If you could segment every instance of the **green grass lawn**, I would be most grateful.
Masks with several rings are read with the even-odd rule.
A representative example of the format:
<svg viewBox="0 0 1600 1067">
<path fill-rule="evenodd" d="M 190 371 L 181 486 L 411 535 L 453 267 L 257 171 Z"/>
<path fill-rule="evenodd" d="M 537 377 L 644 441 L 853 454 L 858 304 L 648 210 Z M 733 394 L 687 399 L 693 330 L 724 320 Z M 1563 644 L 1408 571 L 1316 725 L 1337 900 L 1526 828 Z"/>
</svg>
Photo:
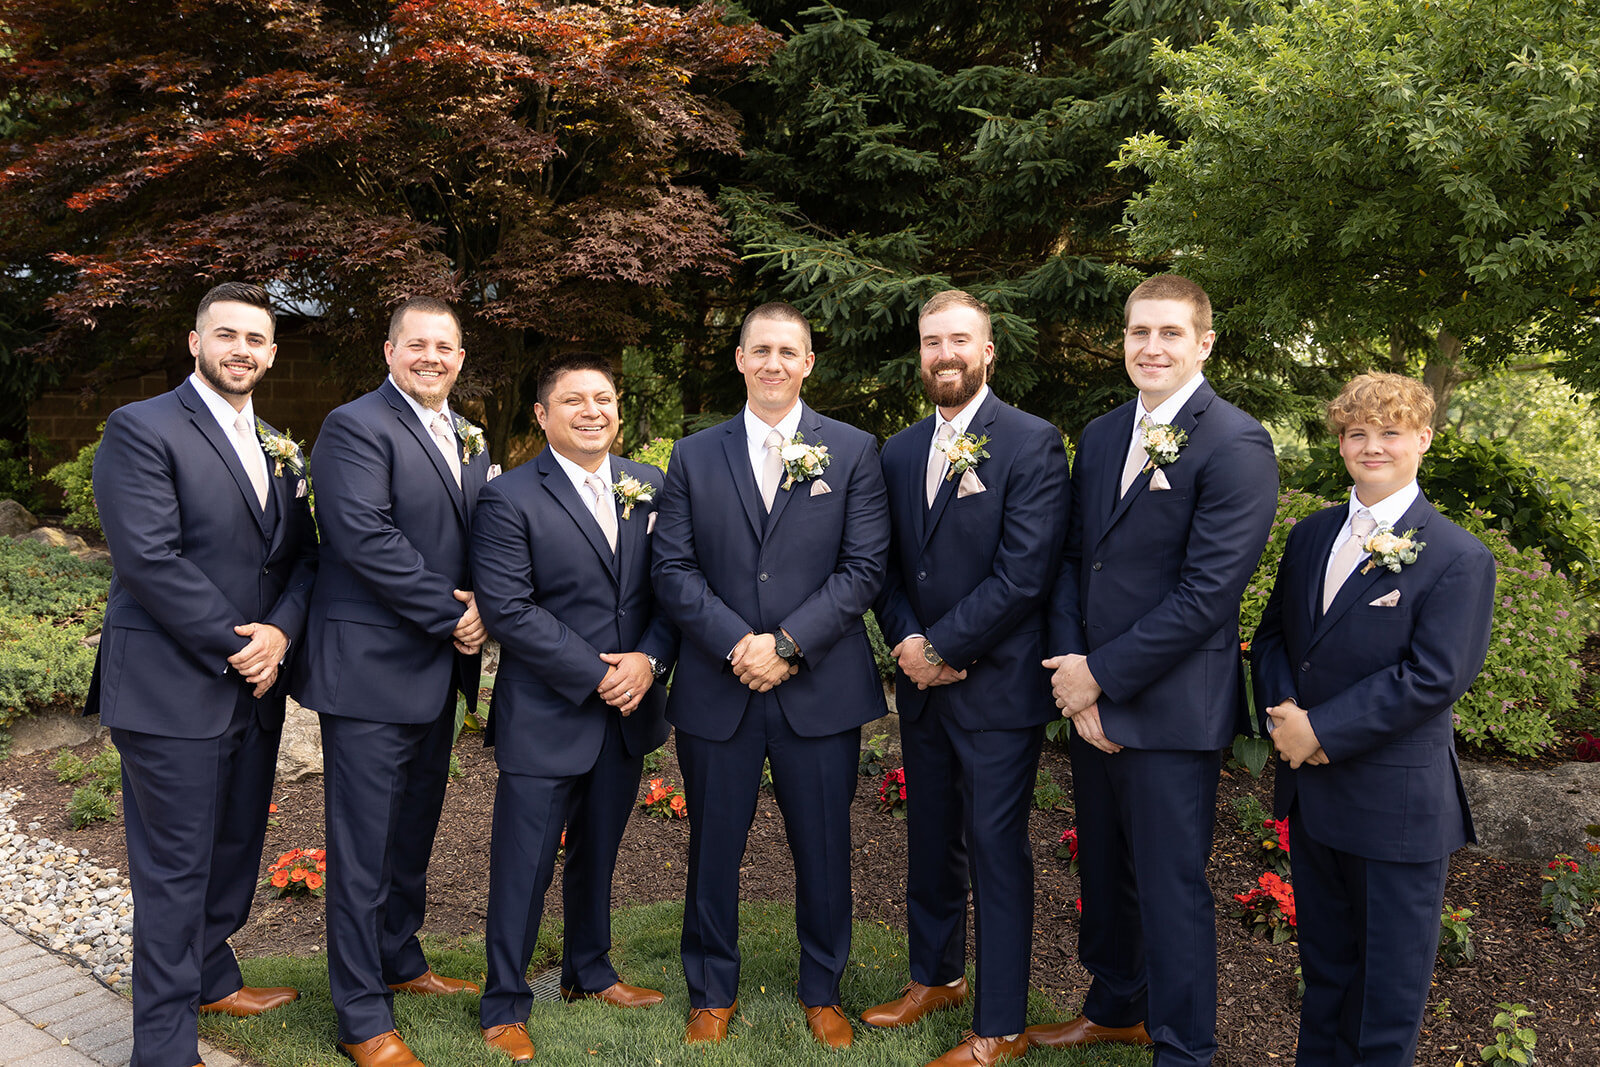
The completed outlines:
<svg viewBox="0 0 1600 1067">
<path fill-rule="evenodd" d="M 950 1049 L 970 1021 L 970 1008 L 938 1013 L 905 1030 L 872 1030 L 854 1019 L 862 1009 L 893 997 L 908 977 L 904 936 L 881 924 L 856 924 L 850 969 L 843 984 L 843 1007 L 856 1023 L 856 1045 L 842 1053 L 829 1052 L 812 1039 L 794 994 L 798 950 L 790 906 L 760 902 L 743 906 L 740 943 L 743 959 L 740 1011 L 722 1045 L 685 1046 L 681 1038 L 689 1006 L 678 954 L 682 904 L 670 902 L 623 910 L 615 914 L 613 959 L 624 981 L 663 990 L 667 1001 L 653 1009 L 621 1010 L 597 1003 L 535 1003 L 528 1025 L 540 1065 L 624 1064 L 642 1067 L 765 1065 L 834 1065 L 845 1061 L 867 1067 L 915 1067 Z M 270 1067 L 349 1067 L 337 1048 L 334 1010 L 329 999 L 325 955 L 311 957 L 274 957 L 242 961 L 246 983 L 259 986 L 290 985 L 302 991 L 300 1001 L 254 1019 L 202 1018 L 201 1033 L 206 1040 Z M 398 1031 L 427 1067 L 508 1067 L 508 1059 L 485 1048 L 478 1028 L 477 996 L 439 997 L 396 996 Z M 1147 1053 L 1122 1046 L 1103 1046 L 1084 1051 L 1033 1051 L 1026 1059 L 1040 1067 L 1079 1065 L 1138 1067 L 1150 1063 Z M 426 946 L 431 964 L 438 973 L 484 982 L 485 959 L 481 941 L 450 942 L 433 939 Z M 559 950 L 559 924 L 548 923 L 534 970 L 553 965 Z M 1029 1021 L 1046 1022 L 1060 1018 L 1042 993 L 1032 994 Z"/>
</svg>

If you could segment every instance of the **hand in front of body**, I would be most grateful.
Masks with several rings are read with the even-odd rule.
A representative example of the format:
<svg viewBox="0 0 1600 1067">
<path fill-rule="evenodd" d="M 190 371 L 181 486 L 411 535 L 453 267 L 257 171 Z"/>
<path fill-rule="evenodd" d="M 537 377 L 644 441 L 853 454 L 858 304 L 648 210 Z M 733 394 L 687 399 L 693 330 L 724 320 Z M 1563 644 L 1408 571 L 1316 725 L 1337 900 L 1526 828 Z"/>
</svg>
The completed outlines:
<svg viewBox="0 0 1600 1067">
<path fill-rule="evenodd" d="M 946 663 L 935 665 L 928 662 L 925 652 L 926 638 L 919 636 L 911 636 L 900 642 L 892 651 L 902 672 L 921 690 L 934 686 L 946 685 L 964 680 L 967 676 L 967 671 L 956 671 Z"/>
<path fill-rule="evenodd" d="M 253 696 L 258 699 L 268 692 L 276 680 L 279 668 L 286 654 L 289 642 L 287 636 L 278 627 L 263 623 L 248 623 L 234 628 L 236 634 L 249 639 L 247 645 L 228 658 L 229 665 L 253 687 Z"/>
<path fill-rule="evenodd" d="M 1051 684 L 1056 706 L 1067 715 L 1071 716 L 1097 702 L 1103 691 L 1089 669 L 1086 656 L 1075 653 L 1051 657 L 1041 662 L 1044 667 L 1053 671 Z"/>
<path fill-rule="evenodd" d="M 458 590 L 453 591 L 454 598 L 468 606 L 452 632 L 452 639 L 458 651 L 465 655 L 472 655 L 479 651 L 487 635 L 475 603 L 475 594 L 471 591 Z"/>
<path fill-rule="evenodd" d="M 640 652 L 602 653 L 600 659 L 609 665 L 607 672 L 597 687 L 597 692 L 606 703 L 617 708 L 624 717 L 630 715 L 638 706 L 654 681 L 654 675 L 647 655 Z"/>
<path fill-rule="evenodd" d="M 776 654 L 776 638 L 772 633 L 746 634 L 735 647 L 730 662 L 733 669 L 741 682 L 756 692 L 767 692 L 799 672 L 798 665 L 792 665 Z"/>
<path fill-rule="evenodd" d="M 1280 759 L 1290 763 L 1291 768 L 1297 769 L 1303 764 L 1324 765 L 1329 762 L 1310 723 L 1308 712 L 1297 705 L 1296 701 L 1290 700 L 1266 709 L 1273 722 L 1271 737 Z"/>
</svg>

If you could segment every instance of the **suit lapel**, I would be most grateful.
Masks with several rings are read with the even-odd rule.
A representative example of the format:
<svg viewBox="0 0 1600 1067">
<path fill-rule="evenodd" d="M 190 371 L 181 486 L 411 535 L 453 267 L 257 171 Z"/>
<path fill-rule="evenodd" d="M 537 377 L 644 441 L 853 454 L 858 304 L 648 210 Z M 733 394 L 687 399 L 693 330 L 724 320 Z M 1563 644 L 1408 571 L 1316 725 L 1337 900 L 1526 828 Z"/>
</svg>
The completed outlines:
<svg viewBox="0 0 1600 1067">
<path fill-rule="evenodd" d="M 726 431 L 723 445 L 733 482 L 754 534 L 758 541 L 763 537 L 764 511 L 749 457 L 743 414 L 723 424 Z"/>
<path fill-rule="evenodd" d="M 1354 605 L 1366 602 L 1367 596 L 1373 587 L 1391 572 L 1375 564 L 1364 575 L 1362 571 L 1366 564 L 1364 560 L 1343 584 L 1328 610 L 1318 621 L 1311 638 L 1311 645 L 1315 645 Z M 1415 528 L 1420 538 L 1428 521 L 1436 512 L 1428 501 L 1420 493 L 1393 528 L 1400 532 Z M 1319 582 L 1317 606 L 1320 606 L 1321 587 Z M 1322 559 L 1322 569 L 1326 570 L 1327 560 L 1325 555 Z M 1331 544 L 1323 547 L 1331 549 Z"/>
<path fill-rule="evenodd" d="M 277 461 L 267 455 L 266 460 L 268 477 L 269 505 L 273 510 L 269 533 L 269 557 L 279 547 L 291 522 L 292 496 L 289 486 L 300 477 L 293 472 L 285 462 L 282 476 L 275 474 Z M 277 434 L 277 430 L 268 424 L 268 433 Z"/>
<path fill-rule="evenodd" d="M 616 558 L 605 538 L 594 515 L 555 458 L 548 445 L 533 462 L 540 473 L 543 487 L 566 511 L 599 557 L 614 581 L 618 576 Z M 620 522 L 619 522 L 619 547 L 621 543 Z"/>
<path fill-rule="evenodd" d="M 928 517 L 929 508 L 926 499 L 926 461 L 931 448 L 934 430 L 937 424 L 937 415 L 933 415 L 916 424 L 911 433 L 911 439 L 914 444 L 911 457 L 906 461 L 909 468 L 905 482 L 905 514 L 912 515 L 912 529 L 919 546 L 925 546 L 931 528 Z"/>
<path fill-rule="evenodd" d="M 648 571 L 648 553 L 641 551 L 640 545 L 647 532 L 649 508 L 638 503 L 634 505 L 631 516 L 623 519 L 619 500 L 618 505 L 618 548 L 616 554 L 616 572 L 619 588 L 626 588 L 631 577 L 630 564 L 636 553 L 646 561 L 645 566 Z M 631 475 L 643 483 L 647 481 L 646 472 L 613 455 L 611 462 L 615 471 Z M 660 486 L 653 486 L 653 492 L 659 492 Z"/>
<path fill-rule="evenodd" d="M 215 450 L 231 474 L 246 503 L 247 509 L 254 519 L 264 539 L 269 535 L 265 514 L 257 501 L 256 493 L 232 443 L 197 392 L 187 379 L 175 389 L 179 399 L 189 411 L 191 420 Z M 269 492 L 271 481 L 269 468 Z"/>
<path fill-rule="evenodd" d="M 945 477 L 940 483 L 931 508 L 927 509 L 926 522 L 919 547 L 924 547 L 952 499 L 956 496 L 961 478 L 957 477 Z M 991 390 L 969 424 L 966 432 L 978 436 L 985 436 L 997 415 L 1000 402 Z M 926 464 L 923 465 L 923 478 L 918 482 L 919 504 L 925 501 Z M 932 429 L 927 446 L 931 447 Z M 927 456 L 927 447 L 922 455 Z"/>
<path fill-rule="evenodd" d="M 1183 406 L 1171 424 L 1193 438 L 1200 416 L 1216 395 L 1209 382 L 1203 382 L 1194 394 Z M 1114 502 L 1102 538 L 1119 522 L 1140 495 L 1149 491 L 1149 484 L 1154 470 L 1144 470 L 1134 479 L 1127 492 Z M 1127 457 L 1128 443 L 1131 439 L 1132 417 L 1138 403 L 1137 398 L 1127 410 L 1127 421 L 1122 424 L 1128 436 L 1123 441 L 1123 448 L 1107 461 L 1107 468 L 1111 473 L 1111 491 L 1116 492 L 1120 487 L 1121 473 Z M 1182 461 L 1181 452 L 1178 462 Z"/>
<path fill-rule="evenodd" d="M 463 492 L 457 485 L 453 473 L 429 433 L 424 430 L 414 411 L 390 380 L 386 379 L 380 387 L 379 391 L 394 410 L 399 422 L 424 451 L 440 478 L 456 512 L 458 520 L 465 529 L 467 522 Z M 463 484 L 466 477 L 463 472 Z"/>
<path fill-rule="evenodd" d="M 781 481 L 779 491 L 775 494 L 772 509 L 766 521 L 763 537 L 773 529 L 795 495 L 804 492 L 808 494 L 815 479 L 809 479 L 805 481 L 796 481 L 788 490 L 782 489 Z M 802 411 L 798 426 L 799 433 L 807 444 L 816 444 L 820 442 L 821 421 L 819 416 L 801 402 Z M 817 478 L 826 477 L 823 471 Z"/>
</svg>

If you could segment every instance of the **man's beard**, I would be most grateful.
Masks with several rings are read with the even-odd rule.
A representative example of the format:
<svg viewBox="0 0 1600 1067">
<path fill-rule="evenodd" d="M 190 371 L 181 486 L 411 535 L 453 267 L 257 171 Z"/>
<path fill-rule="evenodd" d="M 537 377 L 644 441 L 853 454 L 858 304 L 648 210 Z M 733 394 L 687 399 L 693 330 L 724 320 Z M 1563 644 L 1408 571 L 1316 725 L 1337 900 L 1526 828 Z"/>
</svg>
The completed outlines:
<svg viewBox="0 0 1600 1067">
<path fill-rule="evenodd" d="M 249 396 L 265 372 L 258 364 L 255 374 L 246 379 L 233 379 L 224 372 L 220 361 L 213 363 L 203 358 L 198 360 L 196 368 L 201 378 L 222 395 Z"/>
<path fill-rule="evenodd" d="M 960 359 L 944 359 L 921 372 L 922 380 L 928 399 L 939 407 L 961 407 L 973 398 L 984 384 L 986 367 L 982 364 L 970 368 Z M 940 371 L 954 369 L 961 371 L 961 377 L 953 382 L 941 382 L 935 377 Z"/>
</svg>

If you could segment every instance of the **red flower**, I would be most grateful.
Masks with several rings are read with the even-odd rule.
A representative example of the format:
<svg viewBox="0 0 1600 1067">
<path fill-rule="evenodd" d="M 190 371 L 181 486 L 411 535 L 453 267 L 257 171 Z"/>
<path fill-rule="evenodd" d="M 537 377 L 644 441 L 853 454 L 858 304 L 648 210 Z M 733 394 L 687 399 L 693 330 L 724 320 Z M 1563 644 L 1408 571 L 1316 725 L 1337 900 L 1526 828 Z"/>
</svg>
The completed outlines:
<svg viewBox="0 0 1600 1067">
<path fill-rule="evenodd" d="M 1081 896 L 1075 900 L 1075 906 L 1078 914 L 1081 916 L 1083 908 L 1082 900 Z"/>
<path fill-rule="evenodd" d="M 669 805 L 674 817 L 683 818 L 687 816 L 686 803 L 686 798 L 681 794 L 674 794 L 671 798 Z"/>
<path fill-rule="evenodd" d="M 289 881 L 289 873 L 280 869 L 275 872 L 271 878 L 271 884 L 275 887 L 281 889 L 287 886 Z"/>
<path fill-rule="evenodd" d="M 278 813 L 279 809 L 278 805 L 274 802 L 269 802 L 269 813 Z"/>
<path fill-rule="evenodd" d="M 311 873 L 306 876 L 305 883 L 312 891 L 321 888 L 323 884 L 323 879 L 321 875 L 316 873 Z"/>
<path fill-rule="evenodd" d="M 1079 845 L 1077 832 L 1075 826 L 1064 830 L 1057 844 L 1065 844 L 1069 847 L 1070 859 L 1074 861 L 1078 860 Z"/>
</svg>

